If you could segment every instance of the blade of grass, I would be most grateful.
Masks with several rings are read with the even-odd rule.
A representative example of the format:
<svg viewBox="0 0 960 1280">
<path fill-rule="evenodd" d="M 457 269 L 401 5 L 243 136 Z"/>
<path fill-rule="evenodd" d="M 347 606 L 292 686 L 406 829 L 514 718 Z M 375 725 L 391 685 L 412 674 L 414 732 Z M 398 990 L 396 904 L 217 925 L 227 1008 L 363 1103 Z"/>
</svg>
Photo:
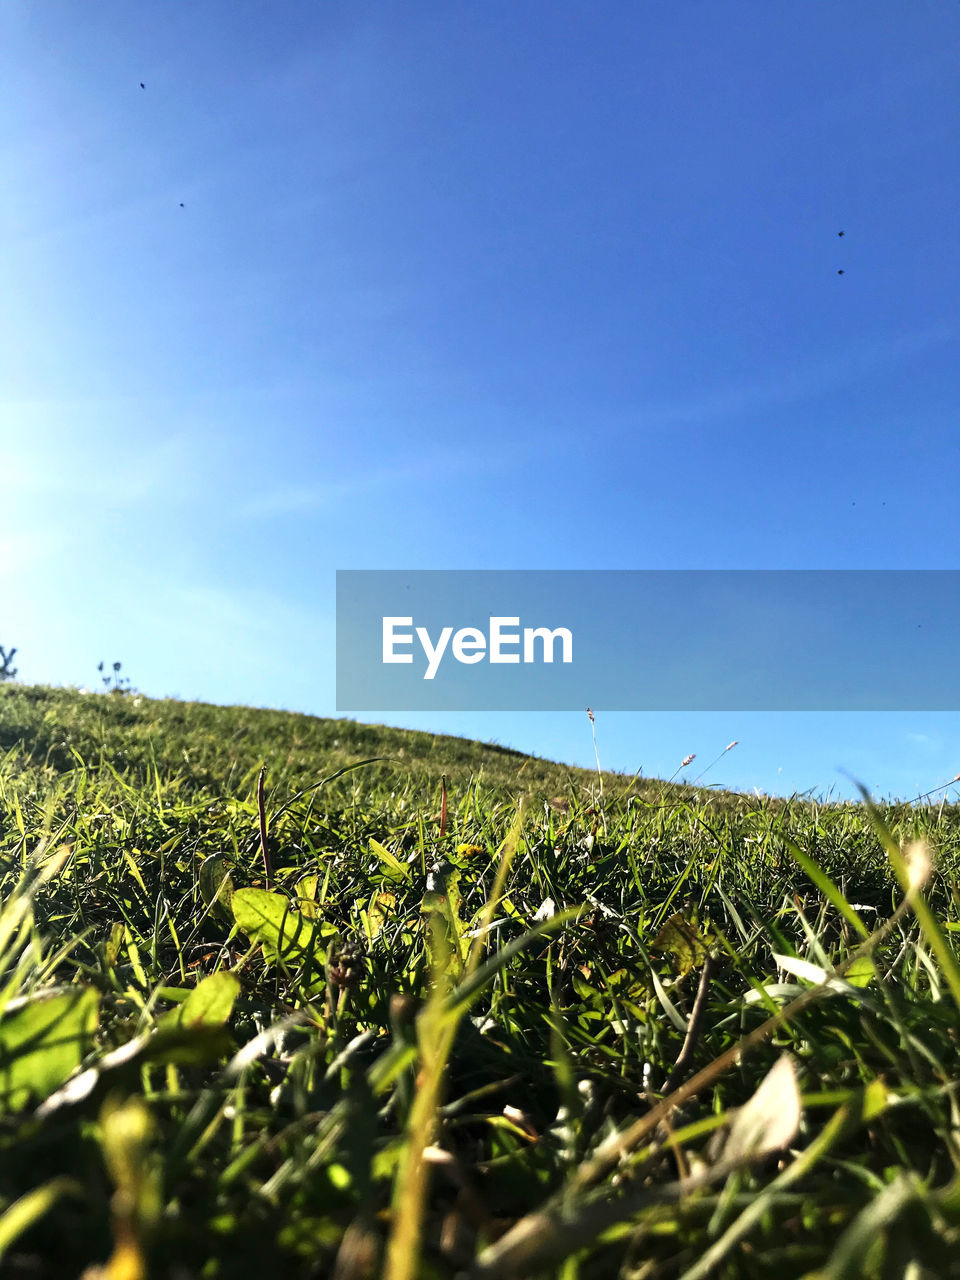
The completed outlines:
<svg viewBox="0 0 960 1280">
<path fill-rule="evenodd" d="M 874 827 L 905 893 L 924 935 L 940 966 L 956 1005 L 960 1010 L 960 964 L 947 938 L 924 899 L 922 887 L 927 875 L 919 873 L 917 867 L 912 865 L 888 829 L 865 787 L 857 783 Z"/>
</svg>

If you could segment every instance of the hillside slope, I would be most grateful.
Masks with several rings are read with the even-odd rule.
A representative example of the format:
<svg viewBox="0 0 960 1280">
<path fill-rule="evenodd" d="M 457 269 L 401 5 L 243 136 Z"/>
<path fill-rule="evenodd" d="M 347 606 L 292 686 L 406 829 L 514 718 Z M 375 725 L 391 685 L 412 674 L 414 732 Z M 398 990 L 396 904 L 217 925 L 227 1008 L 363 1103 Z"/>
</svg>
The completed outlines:
<svg viewBox="0 0 960 1280">
<path fill-rule="evenodd" d="M 175 1280 L 284 1275 L 291 1280 L 377 1280 L 400 1255 L 426 1280 L 615 1280 L 738 1277 L 960 1275 L 960 1151 L 957 1140 L 960 818 L 956 807 L 886 809 L 722 795 L 597 775 L 463 740 L 265 711 L 8 685 L 0 702 L 0 1275 Z M 934 915 L 913 912 L 899 875 L 924 886 Z M 267 766 L 265 861 L 256 786 L 261 765 Z"/>
<path fill-rule="evenodd" d="M 267 709 L 150 699 L 132 694 L 115 695 L 36 686 L 0 685 L 0 750 L 24 747 L 33 763 L 62 771 L 107 761 L 143 782 L 158 768 L 163 773 L 182 774 L 188 787 L 204 785 L 218 792 L 243 789 L 263 764 L 267 766 L 270 785 L 296 791 L 358 760 L 380 757 L 368 776 L 377 780 L 429 791 L 445 774 L 453 785 L 472 779 L 513 793 L 560 795 L 571 785 L 596 783 L 596 774 L 501 747 L 449 736 Z M 610 785 L 630 781 L 609 774 Z"/>
</svg>

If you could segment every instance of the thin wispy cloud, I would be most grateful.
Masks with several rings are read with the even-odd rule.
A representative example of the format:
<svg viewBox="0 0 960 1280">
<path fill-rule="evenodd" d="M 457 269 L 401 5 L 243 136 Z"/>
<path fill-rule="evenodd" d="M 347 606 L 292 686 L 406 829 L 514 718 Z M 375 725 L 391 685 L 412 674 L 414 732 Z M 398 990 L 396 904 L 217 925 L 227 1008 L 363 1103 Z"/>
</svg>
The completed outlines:
<svg viewBox="0 0 960 1280">
<path fill-rule="evenodd" d="M 827 358 L 815 360 L 790 368 L 782 368 L 755 381 L 727 385 L 694 397 L 677 399 L 643 406 L 642 415 L 657 426 L 679 426 L 699 424 L 814 398 L 837 388 L 853 385 L 876 374 L 877 370 L 908 359 L 933 347 L 957 341 L 959 334 L 956 326 L 944 324 L 896 336 L 892 340 L 856 345 Z"/>
<path fill-rule="evenodd" d="M 155 497 L 169 505 L 183 499 L 200 487 L 190 482 L 196 471 L 190 463 L 196 452 L 196 444 L 187 433 L 177 433 L 143 445 L 135 437 L 91 439 L 85 433 L 45 432 L 36 441 L 27 425 L 19 440 L 11 442 L 0 476 L 0 492 L 6 504 L 38 512 L 37 502 L 82 493 L 87 506 L 95 503 L 100 509 L 121 510 L 138 506 Z M 44 521 L 56 519 L 59 508 L 44 509 Z"/>
<path fill-rule="evenodd" d="M 502 469 L 507 463 L 500 458 L 487 455 L 471 456 L 444 454 L 409 463 L 401 462 L 391 466 L 378 466 L 362 472 L 298 484 L 282 485 L 255 496 L 242 507 L 240 514 L 245 517 L 262 517 L 283 516 L 322 511 L 372 495 L 415 486 L 420 490 L 432 483 L 447 483 L 461 477 L 489 474 Z"/>
</svg>

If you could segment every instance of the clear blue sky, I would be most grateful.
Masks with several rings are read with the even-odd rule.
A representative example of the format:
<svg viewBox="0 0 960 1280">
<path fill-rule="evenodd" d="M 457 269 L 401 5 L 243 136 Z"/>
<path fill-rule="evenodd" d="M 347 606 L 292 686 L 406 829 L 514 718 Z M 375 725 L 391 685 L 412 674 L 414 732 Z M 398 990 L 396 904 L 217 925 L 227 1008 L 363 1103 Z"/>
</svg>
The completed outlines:
<svg viewBox="0 0 960 1280">
<path fill-rule="evenodd" d="M 19 645 L 22 679 L 94 685 L 97 660 L 117 658 L 144 692 L 332 712 L 333 592 L 335 568 L 956 568 L 960 543 L 958 394 L 960 7 L 938 1 L 546 3 L 113 3 L 0 5 L 0 643 Z M 611 715 L 596 725 L 603 765 L 669 775 L 690 751 L 706 764 L 732 737 L 742 742 L 707 779 L 773 791 L 848 789 L 840 765 L 881 793 L 915 794 L 960 771 L 960 715 Z M 586 764 L 593 752 L 586 715 L 390 717 Z"/>
</svg>

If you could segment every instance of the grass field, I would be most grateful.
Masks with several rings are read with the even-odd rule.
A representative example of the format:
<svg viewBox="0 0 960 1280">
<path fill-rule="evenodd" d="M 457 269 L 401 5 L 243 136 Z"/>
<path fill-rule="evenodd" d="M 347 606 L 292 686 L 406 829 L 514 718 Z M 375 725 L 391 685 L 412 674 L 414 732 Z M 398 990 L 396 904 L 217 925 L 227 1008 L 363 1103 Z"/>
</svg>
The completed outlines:
<svg viewBox="0 0 960 1280">
<path fill-rule="evenodd" d="M 956 890 L 960 829 L 956 806 L 883 808 L 734 796 L 574 770 L 483 744 L 279 713 L 9 685 L 0 689 L 0 1275 L 16 1277 L 318 1277 L 623 1278 L 960 1276 L 960 899 Z M 264 765 L 264 842 L 257 794 Z"/>
</svg>

